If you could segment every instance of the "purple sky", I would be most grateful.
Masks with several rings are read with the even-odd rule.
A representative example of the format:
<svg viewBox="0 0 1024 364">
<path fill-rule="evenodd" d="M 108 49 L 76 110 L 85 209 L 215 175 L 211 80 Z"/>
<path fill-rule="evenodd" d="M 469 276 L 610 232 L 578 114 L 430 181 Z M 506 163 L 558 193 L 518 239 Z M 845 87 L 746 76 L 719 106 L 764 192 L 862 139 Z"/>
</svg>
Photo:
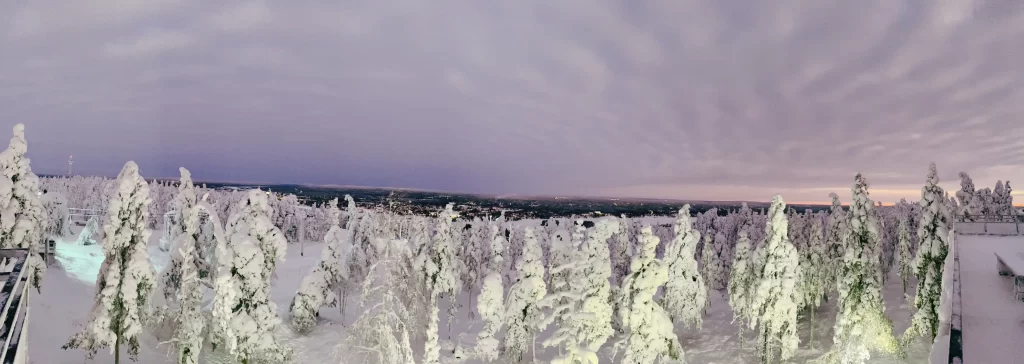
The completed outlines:
<svg viewBox="0 0 1024 364">
<path fill-rule="evenodd" d="M 872 183 L 874 196 L 885 201 L 918 196 L 930 161 L 936 161 L 946 188 L 957 186 L 956 173 L 966 169 L 980 186 L 992 186 L 998 178 L 1024 182 L 1024 2 L 999 0 L 720 1 L 674 0 L 627 2 L 607 0 L 433 1 L 272 1 L 91 0 L 63 1 L 34 0 L 0 2 L 0 125 L 4 136 L 15 122 L 25 123 L 35 172 L 65 173 L 67 156 L 74 153 L 76 174 L 115 175 L 126 160 L 136 160 L 145 176 L 175 176 L 180 165 L 189 168 L 196 179 L 411 187 L 502 194 L 578 194 L 765 201 L 780 192 L 790 201 L 825 201 L 832 190 L 847 200 L 854 173 L 863 172 Z"/>
</svg>

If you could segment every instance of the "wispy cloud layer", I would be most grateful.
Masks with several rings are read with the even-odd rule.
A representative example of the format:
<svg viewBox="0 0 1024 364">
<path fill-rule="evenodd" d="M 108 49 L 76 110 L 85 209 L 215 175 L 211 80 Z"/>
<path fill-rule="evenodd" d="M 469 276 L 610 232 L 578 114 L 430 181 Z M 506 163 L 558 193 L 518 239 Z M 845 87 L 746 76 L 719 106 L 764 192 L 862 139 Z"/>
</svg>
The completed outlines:
<svg viewBox="0 0 1024 364">
<path fill-rule="evenodd" d="M 792 0 L 763 2 L 674 0 L 631 2 L 603 0 L 525 1 L 169 1 L 84 0 L 5 2 L 0 11 L 0 121 L 27 123 L 33 162 L 38 171 L 58 172 L 71 152 L 81 173 L 114 174 L 126 159 L 136 159 L 148 175 L 173 175 L 180 164 L 190 168 L 198 178 L 260 181 L 387 185 L 481 192 L 537 194 L 603 194 L 714 199 L 767 199 L 775 192 L 787 193 L 789 200 L 824 201 L 829 187 L 847 188 L 857 170 L 865 174 L 885 199 L 902 197 L 922 185 L 929 161 L 938 161 L 941 175 L 953 188 L 957 171 L 968 170 L 979 184 L 992 185 L 997 178 L 1024 181 L 1024 46 L 1024 3 L 1015 1 Z"/>
</svg>

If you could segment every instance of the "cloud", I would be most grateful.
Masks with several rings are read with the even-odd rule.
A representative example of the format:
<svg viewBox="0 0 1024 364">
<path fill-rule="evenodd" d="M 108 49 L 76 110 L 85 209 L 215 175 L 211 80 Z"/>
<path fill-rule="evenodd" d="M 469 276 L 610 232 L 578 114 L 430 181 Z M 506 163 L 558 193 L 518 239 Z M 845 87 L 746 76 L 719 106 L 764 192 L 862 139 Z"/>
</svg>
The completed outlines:
<svg viewBox="0 0 1024 364">
<path fill-rule="evenodd" d="M 880 199 L 916 198 L 930 162 L 936 161 L 945 186 L 955 189 L 957 172 L 968 171 L 979 185 L 993 185 L 997 179 L 1024 180 L 1022 105 L 1024 4 L 1010 1 L 788 0 L 775 2 L 663 0 L 637 3 L 602 0 L 487 2 L 397 0 L 385 2 L 159 1 L 90 0 L 77 2 L 13 2 L 0 6 L 0 61 L 3 121 L 26 122 L 36 170 L 62 170 L 66 154 L 75 153 L 82 173 L 114 174 L 124 160 L 135 159 L 149 175 L 173 175 L 182 164 L 199 178 L 288 182 L 385 185 L 495 193 L 600 194 L 665 197 L 766 200 L 780 191 L 793 201 L 826 201 L 828 187 L 845 196 L 855 172 L 865 173 Z"/>
</svg>

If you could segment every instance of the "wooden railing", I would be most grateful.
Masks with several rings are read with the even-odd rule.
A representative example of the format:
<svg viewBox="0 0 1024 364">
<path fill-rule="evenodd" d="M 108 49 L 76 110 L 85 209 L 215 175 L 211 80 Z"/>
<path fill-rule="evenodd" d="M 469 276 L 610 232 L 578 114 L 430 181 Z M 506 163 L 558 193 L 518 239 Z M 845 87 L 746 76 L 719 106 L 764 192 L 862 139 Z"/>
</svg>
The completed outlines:
<svg viewBox="0 0 1024 364">
<path fill-rule="evenodd" d="M 959 248 L 954 241 L 954 247 L 953 252 L 954 256 L 952 297 L 950 325 L 949 338 L 950 336 L 948 359 L 948 364 L 963 364 L 962 327 L 962 313 L 961 284 L 959 254 Z"/>
<path fill-rule="evenodd" d="M 1021 235 L 1024 231 L 1024 215 L 956 215 L 957 233 L 968 235 Z"/>
<path fill-rule="evenodd" d="M 0 302 L 2 302 L 2 311 L 0 311 L 0 344 L 0 364 L 15 364 L 28 363 L 27 339 L 29 318 L 29 304 L 31 292 L 25 263 L 29 254 L 27 249 L 0 249 L 0 281 L 4 282 L 0 292 Z"/>
</svg>

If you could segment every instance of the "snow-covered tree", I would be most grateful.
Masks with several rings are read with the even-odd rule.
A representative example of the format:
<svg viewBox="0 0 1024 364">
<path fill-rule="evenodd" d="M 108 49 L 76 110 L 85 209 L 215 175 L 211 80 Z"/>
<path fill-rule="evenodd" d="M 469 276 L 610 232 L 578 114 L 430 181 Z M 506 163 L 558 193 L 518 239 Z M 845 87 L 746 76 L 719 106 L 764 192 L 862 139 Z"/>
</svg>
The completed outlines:
<svg viewBox="0 0 1024 364">
<path fill-rule="evenodd" d="M 102 233 L 99 223 L 95 215 L 90 217 L 85 226 L 79 233 L 75 243 L 78 245 L 92 245 L 96 243 L 96 235 Z"/>
<path fill-rule="evenodd" d="M 556 293 L 547 297 L 545 305 L 554 309 L 546 324 L 556 320 L 560 325 L 551 338 L 543 342 L 544 346 L 549 347 L 557 346 L 560 350 L 560 354 L 555 361 L 564 363 L 589 362 L 596 359 L 595 354 L 614 332 L 611 326 L 612 313 L 609 280 L 611 273 L 610 259 L 607 240 L 619 231 L 619 222 L 612 219 L 600 219 L 587 234 L 584 221 L 575 221 L 576 230 L 572 239 L 577 257 L 569 263 L 555 268 L 553 274 L 559 270 L 568 270 L 567 281 L 556 281 Z"/>
<path fill-rule="evenodd" d="M 336 307 L 339 303 L 339 294 L 345 281 L 349 279 L 345 263 L 345 251 L 351 244 L 353 238 L 350 230 L 342 229 L 340 225 L 340 211 L 337 207 L 338 199 L 333 199 L 329 204 L 331 227 L 324 237 L 324 247 L 321 253 L 321 259 L 308 275 L 301 282 L 299 288 L 290 305 L 293 325 L 300 330 L 307 330 L 316 324 L 320 307 Z"/>
<path fill-rule="evenodd" d="M 160 247 L 162 251 L 168 251 L 172 242 L 174 242 L 177 237 L 185 232 L 183 220 L 192 208 L 198 201 L 195 189 L 193 185 L 190 172 L 183 167 L 179 168 L 180 176 L 180 183 L 178 187 L 178 193 L 170 203 L 171 216 L 172 222 L 171 226 L 167 227 L 168 235 L 161 240 Z"/>
<path fill-rule="evenodd" d="M 775 195 L 768 213 L 769 221 L 765 229 L 766 242 L 763 248 L 763 268 L 759 274 L 752 301 L 751 329 L 757 327 L 759 341 L 758 350 L 763 362 L 770 362 L 776 356 L 775 349 L 781 350 L 779 355 L 783 361 L 792 357 L 799 343 L 797 332 L 797 313 L 801 298 L 796 286 L 801 275 L 798 254 L 795 247 L 790 242 L 788 236 L 788 222 L 784 211 L 786 206 L 784 201 L 780 195 Z"/>
<path fill-rule="evenodd" d="M 439 360 L 438 331 L 438 315 L 437 300 L 443 293 L 455 298 L 461 284 L 458 279 L 459 275 L 453 262 L 454 253 L 452 245 L 451 231 L 452 221 L 456 215 L 453 210 L 454 204 L 449 203 L 439 214 L 433 236 L 428 246 L 421 250 L 421 254 L 416 258 L 415 267 L 423 276 L 425 285 L 430 293 L 427 331 L 424 358 L 424 364 L 436 364 Z M 450 311 L 450 317 L 454 313 Z"/>
<path fill-rule="evenodd" d="M 898 256 L 899 273 L 904 294 L 905 296 L 907 292 L 907 287 L 914 272 L 913 259 L 911 248 L 911 240 L 906 217 L 901 217 L 898 229 L 898 244 L 897 248 Z"/>
<path fill-rule="evenodd" d="M 270 219 L 272 212 L 266 194 L 259 190 L 250 190 L 240 204 L 237 212 L 229 218 L 226 230 L 226 243 L 216 249 L 218 263 L 213 312 L 215 348 L 223 347 L 238 360 L 244 363 L 279 363 L 287 361 L 291 355 L 291 350 L 282 346 L 272 334 L 281 321 L 277 315 L 277 305 L 269 299 L 269 289 L 277 261 L 283 261 L 286 247 L 286 243 L 279 229 L 273 225 Z"/>
<path fill-rule="evenodd" d="M 498 234 L 499 226 L 496 222 L 490 225 L 492 235 L 489 252 L 489 257 L 485 260 L 486 266 L 486 271 L 476 307 L 484 324 L 478 335 L 476 351 L 479 356 L 486 361 L 492 361 L 497 359 L 499 355 L 499 341 L 494 337 L 503 325 L 505 312 L 503 307 L 504 293 L 503 269 L 506 252 L 505 245 L 505 238 Z"/>
<path fill-rule="evenodd" d="M 69 213 L 68 206 L 68 202 L 65 196 L 58 192 L 50 192 L 44 189 L 42 196 L 40 196 L 44 211 L 44 238 L 60 238 L 72 234 L 71 227 L 67 218 Z"/>
<path fill-rule="evenodd" d="M 502 326 L 504 321 L 503 317 L 504 313 L 503 300 L 503 278 L 501 273 L 491 271 L 485 276 L 477 302 L 477 309 L 483 322 L 483 328 L 478 334 L 476 350 L 477 355 L 484 360 L 489 362 L 497 359 L 499 355 L 499 341 L 494 337 Z"/>
<path fill-rule="evenodd" d="M 412 330 L 410 308 L 401 298 L 401 291 L 408 289 L 404 277 L 413 273 L 404 271 L 410 267 L 402 262 L 412 257 L 406 241 L 375 238 L 373 241 L 376 258 L 369 268 L 369 273 L 362 286 L 360 306 L 364 311 L 351 328 L 343 346 L 339 348 L 345 350 L 345 362 L 352 362 L 350 354 L 366 363 L 391 364 L 415 364 L 414 355 L 410 342 L 410 335 Z"/>
<path fill-rule="evenodd" d="M 147 246 L 151 232 L 147 227 L 149 196 L 148 184 L 139 174 L 138 166 L 129 160 L 117 177 L 115 194 L 108 206 L 103 239 L 104 260 L 98 273 L 96 286 L 97 292 L 87 325 L 82 331 L 72 336 L 62 348 L 67 349 L 72 348 L 86 350 L 90 359 L 101 348 L 111 348 L 116 363 L 120 362 L 120 346 L 126 344 L 129 357 L 136 360 L 143 325 L 151 317 L 149 297 L 156 283 L 154 270 L 147 251 Z"/>
<path fill-rule="evenodd" d="M 1006 190 L 1001 179 L 996 184 L 994 189 L 992 190 L 991 203 L 992 214 L 997 215 L 1009 215 L 1009 211 L 1007 211 L 1005 204 L 1006 194 Z"/>
<path fill-rule="evenodd" d="M 524 234 L 523 254 L 516 264 L 517 280 L 512 286 L 507 297 L 505 315 L 507 327 L 504 342 L 504 351 L 505 355 L 515 360 L 521 360 L 523 354 L 526 350 L 528 339 L 532 347 L 543 316 L 540 305 L 546 294 L 547 290 L 544 278 L 543 254 L 535 234 L 533 228 L 527 227 Z"/>
<path fill-rule="evenodd" d="M 204 296 L 203 285 L 204 277 L 200 277 L 200 273 L 194 261 L 197 247 L 194 237 L 198 235 L 198 226 L 201 212 L 206 212 L 216 228 L 215 239 L 223 241 L 223 232 L 211 205 L 204 202 L 199 202 L 187 211 L 182 222 L 185 229 L 178 237 L 175 247 L 178 260 L 177 269 L 179 280 L 174 294 L 177 305 L 177 309 L 171 312 L 175 326 L 175 330 L 173 342 L 177 352 L 178 364 L 197 364 L 204 340 L 203 331 L 206 326 L 206 317 L 203 312 Z"/>
<path fill-rule="evenodd" d="M 971 202 L 977 201 L 977 205 L 979 206 L 981 215 L 990 216 L 994 214 L 993 208 L 992 193 L 991 189 L 986 187 L 986 188 L 981 189 L 976 192 L 975 199 Z"/>
<path fill-rule="evenodd" d="M 1004 197 L 1003 201 L 1004 211 L 1006 211 L 1008 215 L 1016 215 L 1016 212 L 1014 208 L 1013 203 L 1012 188 L 1008 179 L 1004 186 Z"/>
<path fill-rule="evenodd" d="M 752 249 L 749 237 L 746 229 L 739 231 L 739 239 L 736 245 L 732 266 L 733 268 L 728 287 L 729 298 L 729 302 L 734 314 L 734 320 L 749 321 L 752 295 L 757 273 L 751 263 L 752 253 Z"/>
<path fill-rule="evenodd" d="M 920 243 L 915 261 L 916 267 L 916 274 L 918 282 L 914 304 L 916 310 L 911 321 L 911 325 L 905 333 L 903 339 L 905 343 L 922 336 L 934 338 L 938 331 L 939 314 L 938 308 L 942 290 L 943 268 L 949 245 L 948 237 L 953 223 L 948 220 L 949 214 L 944 211 L 945 205 L 942 201 L 944 194 L 942 188 L 938 186 L 939 181 L 934 163 L 930 167 L 929 175 L 925 185 L 922 189 L 922 198 L 920 202 L 922 209 L 921 223 L 918 232 Z"/>
<path fill-rule="evenodd" d="M 844 259 L 845 249 L 844 245 L 846 232 L 848 228 L 846 215 L 841 205 L 838 195 L 834 193 L 829 193 L 832 200 L 830 213 L 828 218 L 827 237 L 825 242 L 827 245 L 827 259 L 830 266 L 834 267 L 830 275 L 828 280 L 830 288 L 834 286 L 838 280 L 841 269 L 841 264 L 837 264 Z"/>
<path fill-rule="evenodd" d="M 829 284 L 828 280 L 831 276 L 831 267 L 827 264 L 826 247 L 823 241 L 823 228 L 821 219 L 807 213 L 806 216 L 811 218 L 808 224 L 810 232 L 807 234 L 808 244 L 800 253 L 800 259 L 799 263 L 801 272 L 798 289 L 802 298 L 800 306 L 809 309 L 811 318 L 811 333 L 809 341 L 813 346 L 814 332 L 814 324 L 815 310 L 822 302 Z"/>
<path fill-rule="evenodd" d="M 466 236 L 463 243 L 459 246 L 461 250 L 462 261 L 464 266 L 461 279 L 463 284 L 463 288 L 468 291 L 470 298 L 470 306 L 475 307 L 472 301 L 476 295 L 475 289 L 486 274 L 485 269 L 486 254 L 484 248 L 485 242 L 489 244 L 493 239 L 497 238 L 498 232 L 498 226 L 485 223 L 478 219 L 474 221 L 466 223 L 464 230 Z M 473 310 L 470 308 L 470 318 L 473 318 Z"/>
<path fill-rule="evenodd" d="M 966 221 L 974 221 L 974 216 L 981 214 L 981 205 L 977 195 L 973 181 L 969 175 L 965 172 L 960 172 L 961 184 L 961 190 L 957 191 L 956 196 L 959 202 L 960 210 L 957 217 Z"/>
<path fill-rule="evenodd" d="M 729 276 L 727 263 L 724 251 L 729 249 L 725 235 L 722 231 L 718 231 L 714 237 L 713 244 L 706 244 L 704 255 L 707 267 L 704 271 L 703 277 L 705 278 L 708 288 L 715 290 L 722 291 L 726 290 L 728 283 Z"/>
<path fill-rule="evenodd" d="M 12 248 L 29 249 L 28 261 L 25 267 L 29 272 L 31 284 L 39 290 L 46 267 L 40 256 L 42 249 L 46 216 L 42 203 L 39 198 L 39 179 L 31 170 L 30 161 L 25 155 L 27 151 L 27 142 L 25 138 L 23 124 L 18 124 L 13 127 L 13 134 L 8 148 L 0 153 L 0 226 L 0 248 L 8 249 Z"/>
<path fill-rule="evenodd" d="M 823 358 L 830 363 L 853 364 L 862 364 L 870 358 L 870 351 L 896 352 L 898 346 L 892 332 L 892 322 L 885 316 L 879 272 L 879 255 L 877 251 L 879 243 L 879 224 L 871 210 L 875 207 L 868 195 L 868 182 L 858 173 L 854 180 L 850 210 L 849 228 L 845 238 L 845 252 L 839 282 L 839 309 L 834 330 L 833 347 Z"/>
<path fill-rule="evenodd" d="M 631 273 L 624 279 L 621 290 L 624 294 L 626 303 L 619 308 L 618 314 L 623 325 L 625 333 L 624 338 L 616 344 L 616 351 L 624 349 L 623 363 L 683 362 L 684 354 L 668 313 L 653 299 L 659 287 L 669 281 L 669 276 L 665 265 L 655 257 L 655 251 L 660 241 L 652 232 L 650 226 L 645 226 L 639 233 L 640 246 L 631 263 Z"/>
<path fill-rule="evenodd" d="M 690 207 L 687 203 L 678 213 L 674 227 L 675 231 L 674 239 L 666 246 L 664 257 L 668 271 L 668 281 L 665 286 L 661 304 L 668 313 L 674 322 L 680 322 L 699 328 L 702 324 L 702 314 L 708 300 L 704 279 L 701 275 L 695 259 L 695 250 L 701 234 L 692 228 L 690 218 Z"/>
</svg>

